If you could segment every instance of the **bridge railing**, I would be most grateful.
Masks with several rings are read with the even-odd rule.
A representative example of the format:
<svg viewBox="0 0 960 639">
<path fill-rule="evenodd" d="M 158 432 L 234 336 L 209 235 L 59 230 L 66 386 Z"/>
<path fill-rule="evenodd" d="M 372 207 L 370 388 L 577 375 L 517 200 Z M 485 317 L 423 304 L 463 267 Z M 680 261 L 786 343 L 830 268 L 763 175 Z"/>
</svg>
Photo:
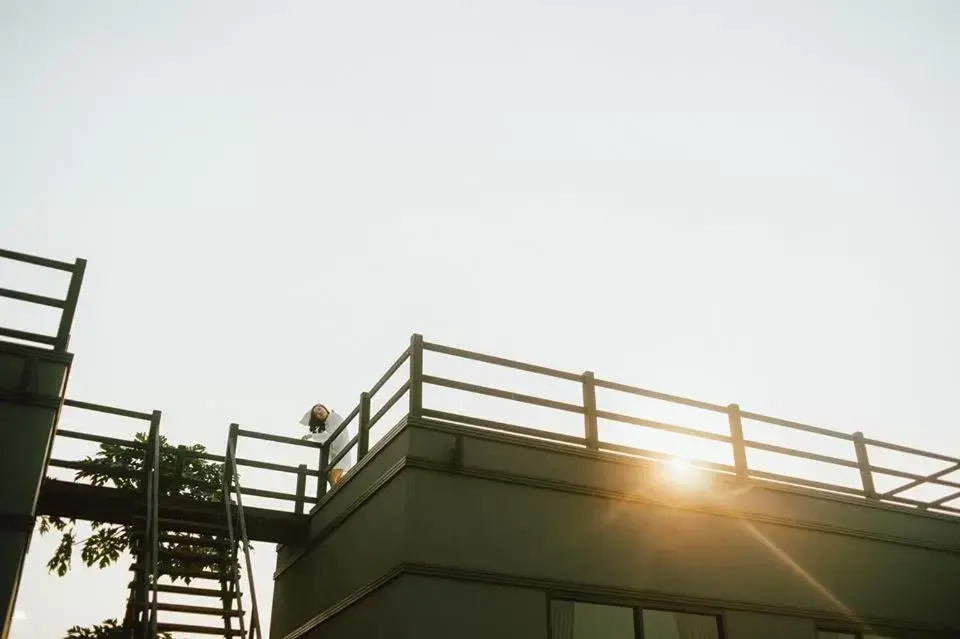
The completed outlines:
<svg viewBox="0 0 960 639">
<path fill-rule="evenodd" d="M 228 450 L 236 451 L 234 459 L 217 455 L 205 454 L 201 457 L 210 461 L 226 462 L 225 475 L 231 478 L 235 467 L 271 471 L 271 475 L 261 474 L 256 478 L 259 486 L 269 482 L 271 489 L 253 486 L 249 480 L 245 480 L 241 492 L 242 496 L 292 504 L 293 513 L 302 514 L 319 501 L 328 490 L 328 470 L 349 465 L 352 458 L 358 461 L 370 454 L 371 438 L 380 427 L 396 425 L 388 418 L 391 413 L 405 408 L 401 401 L 411 388 L 408 377 L 402 369 L 410 357 L 410 349 L 406 349 L 368 390 L 361 393 L 358 404 L 345 416 L 343 422 L 330 435 L 325 444 L 297 438 L 251 430 L 231 423 L 228 439 Z M 287 448 L 308 449 L 316 453 L 316 464 L 291 465 L 250 458 L 242 452 L 247 447 L 239 445 L 242 440 L 280 444 Z M 354 434 L 336 455 L 331 456 L 330 443 L 345 432 Z M 295 479 L 295 489 L 276 490 L 279 486 L 292 484 Z M 231 485 L 230 490 L 236 493 L 237 485 Z M 311 483 L 315 483 L 315 489 L 310 488 Z"/>
<path fill-rule="evenodd" d="M 56 351 L 67 351 L 71 329 L 87 262 L 79 258 L 71 263 L 0 249 L 0 259 L 39 266 L 69 273 L 70 277 L 66 295 L 63 299 L 7 288 L 0 288 L 0 297 L 45 307 L 60 309 L 60 315 L 56 334 L 52 335 L 22 330 L 6 326 L 0 326 L 0 338 L 9 338 L 35 346 L 47 346 Z"/>
<path fill-rule="evenodd" d="M 408 354 L 412 361 L 409 387 L 411 391 L 410 418 L 442 421 L 551 441 L 571 446 L 653 460 L 687 457 L 699 468 L 733 476 L 843 494 L 949 514 L 960 514 L 960 472 L 959 458 L 868 438 L 862 432 L 846 433 L 742 410 L 737 404 L 720 405 L 597 378 L 593 372 L 574 373 L 422 341 L 419 336 L 414 336 Z M 558 399 L 459 380 L 423 372 L 423 352 L 525 374 L 569 386 L 577 398 Z M 573 416 L 580 426 L 563 432 L 555 428 L 536 427 L 495 418 L 491 409 L 469 398 L 490 399 L 542 409 L 548 423 L 560 422 L 562 415 Z M 611 405 L 632 405 L 637 400 L 681 408 L 698 421 L 706 413 L 722 420 L 724 428 L 698 427 L 611 409 Z M 756 469 L 750 459 L 760 459 L 766 453 L 778 458 L 771 466 L 776 469 L 791 465 L 781 460 L 789 458 L 814 462 L 824 467 L 855 472 L 857 484 L 833 478 L 839 473 L 816 471 L 812 478 L 793 473 Z M 673 452 L 635 445 L 641 438 L 622 428 L 663 433 L 686 441 Z M 478 406 L 474 412 L 453 409 L 443 410 L 423 405 L 423 395 L 437 389 L 456 392 L 459 397 L 449 406 Z M 781 444 L 787 439 L 810 438 L 815 449 L 827 439 L 834 443 L 832 455 L 819 453 Z M 909 460 L 899 460 L 909 468 L 894 467 L 894 462 L 878 464 L 870 461 L 871 456 L 891 458 L 890 452 L 909 456 Z M 921 489 L 938 489 L 937 497 L 921 497 L 916 494 Z M 601 437 L 603 429 L 612 432 L 618 429 L 625 437 Z M 778 444 L 769 441 L 775 428 L 786 432 L 773 438 Z M 745 436 L 745 422 L 751 429 L 752 437 Z M 883 490 L 877 486 L 881 478 L 888 484 Z M 720 456 L 724 461 L 709 461 Z M 657 442 L 656 436 L 646 440 Z"/>
<path fill-rule="evenodd" d="M 100 452 L 112 453 L 116 460 L 89 454 L 83 459 L 68 460 L 50 456 L 48 463 L 48 478 L 50 468 L 74 471 L 72 480 L 95 485 L 107 485 L 111 483 L 118 488 L 140 492 L 145 507 L 143 519 L 138 521 L 142 534 L 134 536 L 133 549 L 139 566 L 128 606 L 128 621 L 136 620 L 144 637 L 156 637 L 157 609 L 156 591 L 150 586 L 156 581 L 159 550 L 158 539 L 160 464 L 161 439 L 160 434 L 161 411 L 147 413 L 75 400 L 65 399 L 62 406 L 67 409 L 76 409 L 89 416 L 96 414 L 99 421 L 108 416 L 124 418 L 127 429 L 133 420 L 136 435 L 129 438 L 114 437 L 87 431 L 58 427 L 52 443 L 54 451 L 68 441 L 97 444 Z M 60 421 L 70 423 L 72 419 L 61 412 Z M 134 463 L 129 463 L 127 452 Z M 137 437 L 143 431 L 144 437 Z"/>
</svg>

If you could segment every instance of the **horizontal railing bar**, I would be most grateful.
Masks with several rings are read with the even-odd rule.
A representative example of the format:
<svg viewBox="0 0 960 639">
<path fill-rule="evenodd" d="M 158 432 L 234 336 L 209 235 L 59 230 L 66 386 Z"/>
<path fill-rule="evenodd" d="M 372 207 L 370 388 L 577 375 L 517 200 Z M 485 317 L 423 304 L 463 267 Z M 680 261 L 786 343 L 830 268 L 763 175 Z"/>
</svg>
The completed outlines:
<svg viewBox="0 0 960 639">
<path fill-rule="evenodd" d="M 581 375 L 564 371 L 482 354 L 466 350 L 440 345 L 435 343 L 423 342 L 423 351 L 429 351 L 501 366 L 514 369 L 577 382 L 583 381 Z"/>
<path fill-rule="evenodd" d="M 582 406 L 533 396 L 505 391 L 498 389 L 460 382 L 435 376 L 424 375 L 421 379 L 423 383 L 494 397 L 561 410 L 581 414 L 585 411 Z"/>
<path fill-rule="evenodd" d="M 194 451 L 184 447 L 183 454 L 185 456 L 212 462 L 217 463 L 225 463 L 226 457 L 222 455 L 219 455 L 205 451 L 202 452 L 198 451 Z M 177 451 L 178 455 L 179 451 Z"/>
<path fill-rule="evenodd" d="M 58 428 L 56 431 L 57 436 L 106 444 L 112 444 L 142 450 L 146 449 L 146 443 L 133 440 L 127 440 L 111 437 Z"/>
<path fill-rule="evenodd" d="M 50 345 L 56 344 L 56 337 L 25 331 L 0 327 L 0 336 L 26 341 L 35 342 Z"/>
<path fill-rule="evenodd" d="M 410 386 L 409 379 L 389 398 L 375 415 L 370 418 L 368 428 L 372 428 L 399 400 L 405 393 L 409 391 Z"/>
<path fill-rule="evenodd" d="M 468 416 L 461 414 L 424 408 L 422 412 L 424 417 L 451 422 L 467 424 L 484 428 L 494 429 L 537 438 L 552 440 L 575 445 L 586 446 L 586 442 L 584 438 L 507 423 Z"/>
<path fill-rule="evenodd" d="M 235 463 L 240 466 L 244 466 L 293 474 L 299 474 L 301 469 L 291 466 L 241 458 L 236 458 Z M 307 469 L 303 471 L 306 476 L 319 477 L 319 471 Z"/>
<path fill-rule="evenodd" d="M 813 453 L 809 453 L 801 450 L 788 448 L 756 441 L 745 439 L 743 444 L 749 449 L 756 449 L 824 463 L 842 466 L 850 468 L 859 468 L 858 462 L 840 458 Z"/>
<path fill-rule="evenodd" d="M 348 442 L 343 448 L 340 453 L 328 462 L 328 470 L 333 468 L 343 459 L 348 455 L 350 450 L 356 445 L 359 439 L 359 433 L 352 438 Z M 329 442 L 333 441 L 333 436 L 326 441 Z"/>
<path fill-rule="evenodd" d="M 307 503 L 316 503 L 316 498 L 306 495 L 299 496 L 285 493 L 244 487 L 241 491 L 242 495 L 254 496 L 273 499 L 291 501 L 296 501 L 301 500 Z"/>
<path fill-rule="evenodd" d="M 888 498 L 880 497 L 882 501 L 894 503 L 914 507 L 920 510 L 925 510 L 929 508 L 934 508 L 942 510 L 947 510 L 960 513 L 960 509 L 954 507 L 942 505 L 931 505 L 934 503 L 915 499 L 898 496 Z"/>
<path fill-rule="evenodd" d="M 0 248 L 0 258 L 4 258 L 12 260 L 46 267 L 64 271 L 72 272 L 76 268 L 74 264 L 31 255 Z"/>
<path fill-rule="evenodd" d="M 750 477 L 760 479 L 764 479 L 789 484 L 802 486 L 835 492 L 840 492 L 864 497 L 864 490 L 858 489 L 811 480 L 763 471 L 751 470 Z"/>
<path fill-rule="evenodd" d="M 929 503 L 929 507 L 938 508 L 943 507 L 946 502 L 952 501 L 960 497 L 960 491 L 952 493 L 938 499 Z"/>
<path fill-rule="evenodd" d="M 238 432 L 239 436 L 262 440 L 288 444 L 312 448 L 319 448 L 321 444 L 312 441 L 295 438 L 240 429 Z"/>
<path fill-rule="evenodd" d="M 756 413 L 741 411 L 740 415 L 742 419 L 748 419 L 785 427 L 844 440 L 848 441 L 852 441 L 853 437 L 849 434 L 841 432 L 777 418 L 771 417 Z"/>
<path fill-rule="evenodd" d="M 48 465 L 54 467 L 83 471 L 95 471 L 104 475 L 135 478 L 142 476 L 143 471 L 139 469 L 121 468 L 115 468 L 103 463 L 84 461 L 70 461 L 50 458 Z"/>
<path fill-rule="evenodd" d="M 410 354 L 410 350 L 408 347 L 391 366 L 387 371 L 373 386 L 368 393 L 371 398 L 376 394 L 407 360 Z"/>
<path fill-rule="evenodd" d="M 604 419 L 646 427 L 652 428 L 684 435 L 726 443 L 730 443 L 731 439 L 729 435 L 723 435 L 657 421 L 634 417 L 612 412 L 599 410 L 595 413 L 598 419 Z"/>
<path fill-rule="evenodd" d="M 875 466 L 871 464 L 869 468 L 874 474 L 882 474 L 906 479 L 917 480 L 923 480 L 923 484 L 929 484 L 954 488 L 960 488 L 960 483 L 938 478 L 931 478 L 913 473 L 879 466 Z"/>
<path fill-rule="evenodd" d="M 145 413 L 118 408 L 70 399 L 64 399 L 63 405 L 69 407 L 76 408 L 120 416 L 150 421 L 153 416 L 149 413 Z"/>
<path fill-rule="evenodd" d="M 55 298 L 0 287 L 0 297 L 3 297 L 15 300 L 24 301 L 35 304 L 59 308 L 63 308 L 66 301 Z"/>
<path fill-rule="evenodd" d="M 714 412 L 726 413 L 728 408 L 719 405 L 687 398 L 680 396 L 668 394 L 600 379 L 595 379 L 594 386 L 645 397 L 707 410 Z"/>
<path fill-rule="evenodd" d="M 881 495 L 881 498 L 893 496 L 919 486 L 933 479 L 937 479 L 960 469 L 960 462 L 951 466 L 921 478 L 916 479 L 902 486 L 893 489 Z"/>
<path fill-rule="evenodd" d="M 891 450 L 925 457 L 953 463 L 960 464 L 960 458 L 952 457 L 946 455 L 924 451 L 917 449 L 867 438 L 864 438 L 864 443 L 870 446 L 874 446 Z"/>
<path fill-rule="evenodd" d="M 359 415 L 360 405 L 358 404 L 348 415 L 336 429 L 331 434 L 328 440 L 333 440 L 343 432 L 344 432 L 352 421 Z"/>
</svg>

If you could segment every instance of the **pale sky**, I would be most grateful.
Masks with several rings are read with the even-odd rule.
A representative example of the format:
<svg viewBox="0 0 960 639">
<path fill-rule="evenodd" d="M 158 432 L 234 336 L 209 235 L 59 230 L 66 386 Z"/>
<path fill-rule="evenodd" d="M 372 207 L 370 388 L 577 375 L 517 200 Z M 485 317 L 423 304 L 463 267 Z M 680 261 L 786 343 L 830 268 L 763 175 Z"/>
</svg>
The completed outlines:
<svg viewBox="0 0 960 639">
<path fill-rule="evenodd" d="M 320 399 L 346 413 L 418 331 L 427 339 L 660 390 L 955 455 L 960 451 L 954 404 L 960 382 L 960 253 L 960 5 L 949 0 L 792 2 L 526 2 L 50 2 L 9 0 L 0 6 L 0 245 L 64 260 L 90 260 L 71 343 L 76 356 L 69 397 L 164 414 L 163 431 L 178 444 L 200 442 L 221 453 L 229 422 L 296 436 L 301 412 Z M 14 639 L 61 636 L 65 628 L 123 614 L 126 570 L 80 570 L 61 580 L 43 570 L 55 540 L 35 539 L 21 589 Z M 3 263 L 0 286 L 63 295 L 62 280 Z M 52 332 L 56 316 L 0 300 L 3 325 Z M 260 603 L 269 611 L 273 548 L 256 549 Z M 523 411 L 509 407 L 492 416 L 524 423 Z M 806 442 L 778 433 L 766 437 L 789 447 Z"/>
</svg>

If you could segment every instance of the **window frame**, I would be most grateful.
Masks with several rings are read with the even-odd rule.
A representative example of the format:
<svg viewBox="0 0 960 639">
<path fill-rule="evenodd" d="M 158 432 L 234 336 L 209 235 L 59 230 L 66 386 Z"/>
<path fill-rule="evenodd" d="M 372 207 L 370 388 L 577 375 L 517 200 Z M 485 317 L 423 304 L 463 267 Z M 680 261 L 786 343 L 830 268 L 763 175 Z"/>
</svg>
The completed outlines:
<svg viewBox="0 0 960 639">
<path fill-rule="evenodd" d="M 634 639 L 645 639 L 643 624 L 643 610 L 680 613 L 712 617 L 716 619 L 718 634 L 718 639 L 727 639 L 726 621 L 724 611 L 713 608 L 709 608 L 679 604 L 664 604 L 660 602 L 637 601 L 636 599 L 624 599 L 612 597 L 601 597 L 582 594 L 558 593 L 548 592 L 546 598 L 547 638 L 552 639 L 553 634 L 552 619 L 552 603 L 557 601 L 629 608 L 633 610 Z"/>
</svg>

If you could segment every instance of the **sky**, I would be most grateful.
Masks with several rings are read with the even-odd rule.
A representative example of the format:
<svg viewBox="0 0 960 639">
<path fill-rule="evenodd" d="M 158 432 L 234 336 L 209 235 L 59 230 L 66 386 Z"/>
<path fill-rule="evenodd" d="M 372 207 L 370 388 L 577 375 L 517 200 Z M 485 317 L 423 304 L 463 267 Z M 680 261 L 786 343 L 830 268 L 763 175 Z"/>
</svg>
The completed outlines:
<svg viewBox="0 0 960 639">
<path fill-rule="evenodd" d="M 953 400 L 960 385 L 960 127 L 960 5 L 946 1 L 672 2 L 597 0 L 446 2 L 57 2 L 8 0 L 0 5 L 0 245 L 61 260 L 89 260 L 71 343 L 75 357 L 68 397 L 139 410 L 163 410 L 163 432 L 175 443 L 201 443 L 220 453 L 231 421 L 265 432 L 300 435 L 299 416 L 316 400 L 346 413 L 419 331 L 426 339 L 686 396 L 954 455 L 960 450 Z M 122 614 L 126 569 L 76 570 L 61 580 L 43 570 L 56 540 L 38 537 L 30 550 L 13 639 L 61 636 L 66 627 Z M 64 280 L 32 267 L 1 264 L 2 286 L 63 296 Z M 53 333 L 57 315 L 0 299 L 3 325 Z M 269 613 L 273 548 L 259 544 L 254 561 L 261 606 Z M 754 436 L 797 448 L 807 441 L 784 431 L 752 425 Z M 85 427 L 113 435 L 135 427 L 75 415 Z M 521 407 L 499 406 L 490 417 L 525 423 Z M 654 447 L 664 439 L 617 430 L 627 443 Z M 489 370 L 482 381 L 508 385 L 511 375 Z M 552 412 L 535 425 L 564 427 Z"/>
</svg>

